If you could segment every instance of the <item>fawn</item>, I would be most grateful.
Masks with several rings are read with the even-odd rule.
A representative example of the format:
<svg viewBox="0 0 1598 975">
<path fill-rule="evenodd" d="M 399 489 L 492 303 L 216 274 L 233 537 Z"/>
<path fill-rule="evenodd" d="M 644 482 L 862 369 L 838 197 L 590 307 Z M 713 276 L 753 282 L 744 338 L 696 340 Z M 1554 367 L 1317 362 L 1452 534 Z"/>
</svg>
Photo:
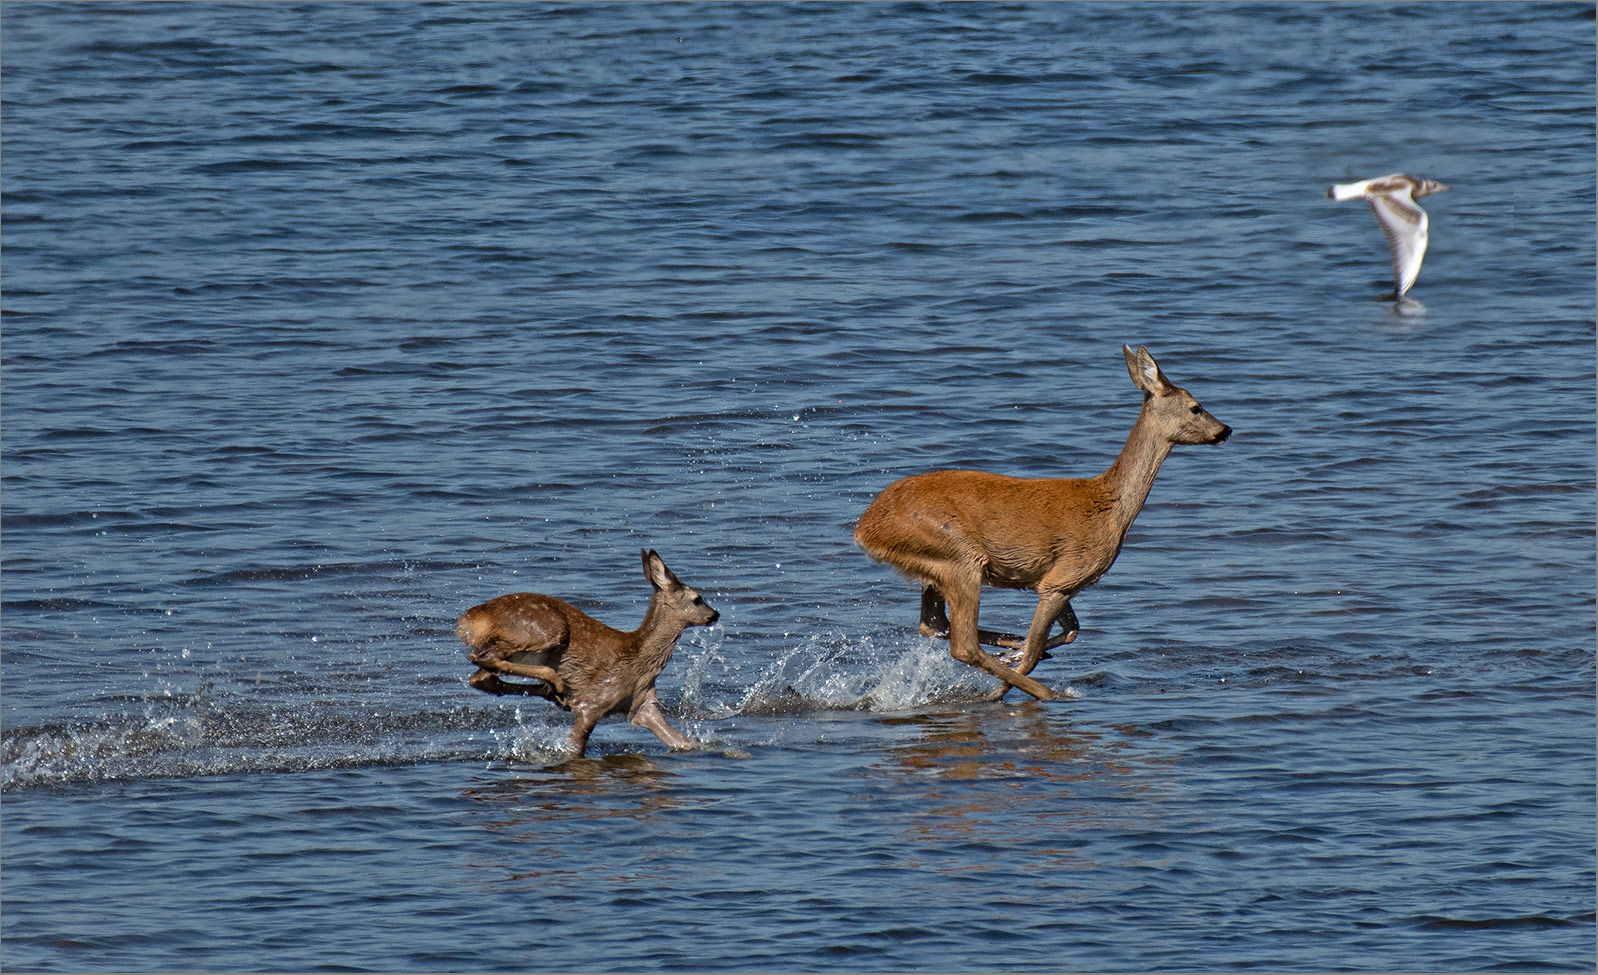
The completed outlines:
<svg viewBox="0 0 1598 975">
<path fill-rule="evenodd" d="M 1005 682 L 992 696 L 1000 699 L 1012 686 L 1047 702 L 1060 697 L 1028 674 L 1050 649 L 1074 640 L 1079 626 L 1068 601 L 1111 567 L 1163 461 L 1175 444 L 1221 444 L 1232 430 L 1207 412 L 1187 391 L 1171 384 L 1147 350 L 1122 347 L 1132 382 L 1145 393 L 1142 408 L 1118 457 L 1103 474 L 1090 478 L 1017 478 L 979 471 L 949 470 L 904 477 L 885 488 L 862 514 L 854 534 L 855 542 L 873 558 L 890 565 L 923 586 L 920 629 L 925 636 L 948 636 L 953 657 L 987 672 Z M 978 629 L 978 610 L 982 585 L 1038 591 L 1040 600 L 1025 638 Z M 1019 651 L 1002 662 L 980 649 L 982 642 Z M 1056 622 L 1063 632 L 1051 640 L 1047 636 Z"/>
<path fill-rule="evenodd" d="M 659 707 L 654 683 L 672 656 L 676 641 L 688 626 L 713 625 L 720 616 L 697 592 L 681 583 L 654 550 L 640 551 L 645 574 L 654 591 L 642 624 L 633 632 L 622 632 L 604 624 L 562 600 L 535 593 L 515 593 L 501 596 L 465 611 L 457 621 L 457 634 L 468 648 L 468 659 L 479 668 L 467 683 L 478 690 L 495 694 L 524 694 L 546 698 L 575 716 L 567 747 L 572 756 L 582 756 L 594 726 L 602 717 L 625 711 L 632 724 L 649 729 L 674 750 L 691 749 L 697 744 L 671 727 Z M 532 683 L 505 681 L 501 675 L 534 678 Z"/>
</svg>

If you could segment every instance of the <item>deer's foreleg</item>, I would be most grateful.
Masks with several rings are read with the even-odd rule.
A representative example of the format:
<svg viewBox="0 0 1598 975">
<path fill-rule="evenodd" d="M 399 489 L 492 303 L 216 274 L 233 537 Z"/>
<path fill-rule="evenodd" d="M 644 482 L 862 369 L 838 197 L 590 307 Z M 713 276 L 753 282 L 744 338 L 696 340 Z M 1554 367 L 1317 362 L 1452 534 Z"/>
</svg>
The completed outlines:
<svg viewBox="0 0 1598 975">
<path fill-rule="evenodd" d="M 1061 632 L 1053 637 L 1049 638 L 1044 647 L 1046 656 L 1046 651 L 1074 641 L 1079 633 L 1079 622 L 1068 600 L 1054 621 L 1060 625 Z"/>
<path fill-rule="evenodd" d="M 1017 672 L 1023 675 L 1029 674 L 1039 661 L 1048 656 L 1048 650 L 1074 639 L 1077 632 L 1077 621 L 1070 607 L 1067 593 L 1046 592 L 1041 595 L 1026 637 L 1017 656 L 1004 662 L 1011 664 Z M 1049 639 L 1049 633 L 1057 622 L 1064 632 L 1053 639 Z M 1002 698 L 1010 689 L 1006 686 L 993 695 L 993 699 Z"/>
<path fill-rule="evenodd" d="M 585 753 L 587 741 L 594 727 L 602 715 L 597 708 L 578 706 L 573 708 L 574 722 L 568 739 L 567 750 L 569 758 L 581 757 Z"/>
<path fill-rule="evenodd" d="M 659 706 L 652 689 L 643 703 L 635 709 L 630 719 L 632 724 L 646 728 L 652 732 L 673 750 L 691 750 L 698 747 L 698 743 L 686 737 L 669 724 Z"/>
</svg>

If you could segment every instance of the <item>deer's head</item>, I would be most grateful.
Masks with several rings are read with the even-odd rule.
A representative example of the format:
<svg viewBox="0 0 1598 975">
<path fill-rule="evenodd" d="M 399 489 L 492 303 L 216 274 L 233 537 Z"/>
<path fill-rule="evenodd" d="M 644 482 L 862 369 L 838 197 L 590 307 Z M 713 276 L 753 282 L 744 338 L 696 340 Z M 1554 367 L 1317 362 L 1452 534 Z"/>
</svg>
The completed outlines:
<svg viewBox="0 0 1598 975">
<path fill-rule="evenodd" d="M 712 625 L 719 619 L 719 612 L 709 605 L 698 592 L 682 583 L 668 567 L 654 550 L 641 550 L 644 571 L 664 608 L 683 621 L 685 626 Z"/>
<path fill-rule="evenodd" d="M 1145 393 L 1145 410 L 1150 413 L 1167 441 L 1174 444 L 1220 444 L 1228 438 L 1232 429 L 1208 413 L 1189 392 L 1170 383 L 1146 348 L 1141 346 L 1134 352 L 1130 346 L 1123 345 L 1123 353 L 1132 381 Z"/>
</svg>

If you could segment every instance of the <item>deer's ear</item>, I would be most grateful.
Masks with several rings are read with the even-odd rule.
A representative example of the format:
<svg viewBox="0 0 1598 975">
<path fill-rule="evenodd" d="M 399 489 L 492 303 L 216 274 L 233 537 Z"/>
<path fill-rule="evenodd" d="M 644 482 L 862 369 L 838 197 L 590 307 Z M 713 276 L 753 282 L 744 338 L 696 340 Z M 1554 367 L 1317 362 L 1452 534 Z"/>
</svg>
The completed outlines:
<svg viewBox="0 0 1598 975">
<path fill-rule="evenodd" d="M 1123 353 L 1130 376 L 1135 385 L 1151 396 L 1165 395 L 1173 388 L 1145 347 L 1141 346 L 1134 352 L 1129 345 L 1123 345 Z"/>
<path fill-rule="evenodd" d="M 641 553 L 645 575 L 655 589 L 663 590 L 680 584 L 674 575 L 664 563 L 658 553 L 653 550 L 642 550 Z"/>
</svg>

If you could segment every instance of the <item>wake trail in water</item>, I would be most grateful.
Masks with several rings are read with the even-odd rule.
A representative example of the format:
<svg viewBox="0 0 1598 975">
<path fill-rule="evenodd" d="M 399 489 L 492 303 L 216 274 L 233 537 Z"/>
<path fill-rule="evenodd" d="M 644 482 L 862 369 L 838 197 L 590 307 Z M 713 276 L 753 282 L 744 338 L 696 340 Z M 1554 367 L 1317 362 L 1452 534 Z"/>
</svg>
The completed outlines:
<svg viewBox="0 0 1598 975">
<path fill-rule="evenodd" d="M 278 773 L 443 761 L 504 761 L 550 765 L 561 761 L 570 718 L 553 707 L 527 702 L 508 706 L 461 692 L 459 705 L 417 709 L 396 702 L 399 693 L 378 701 L 264 700 L 245 688 L 207 683 L 194 692 L 144 699 L 141 710 L 76 721 L 12 728 L 0 733 L 0 792 L 72 783 L 235 774 Z M 761 668 L 722 652 L 719 636 L 678 649 L 681 692 L 662 694 L 668 709 L 714 746 L 739 746 L 718 732 L 717 724 L 741 717 L 783 717 L 828 711 L 905 712 L 936 703 L 979 700 L 991 687 L 981 674 L 953 660 L 941 642 L 912 636 L 884 640 L 827 632 L 810 635 Z"/>
</svg>

